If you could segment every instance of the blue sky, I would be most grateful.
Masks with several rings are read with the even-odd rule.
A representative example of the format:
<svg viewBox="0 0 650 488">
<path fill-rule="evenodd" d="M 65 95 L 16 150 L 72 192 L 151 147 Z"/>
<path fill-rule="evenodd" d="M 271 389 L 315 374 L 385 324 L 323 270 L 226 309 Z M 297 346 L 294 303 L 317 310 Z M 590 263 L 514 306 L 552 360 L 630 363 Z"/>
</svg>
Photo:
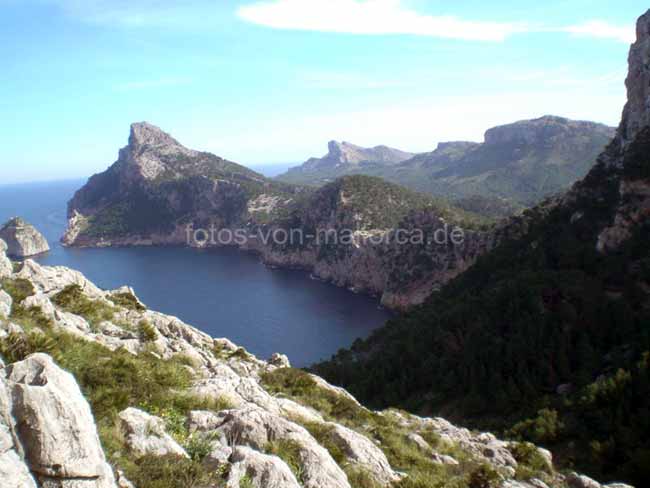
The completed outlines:
<svg viewBox="0 0 650 488">
<path fill-rule="evenodd" d="M 0 148 L 0 183 L 86 176 L 104 169 L 116 159 L 118 148 L 126 144 L 130 122 L 145 120 L 160 126 L 191 148 L 207 150 L 241 163 L 253 165 L 300 161 L 325 153 L 328 139 L 346 140 L 362 145 L 386 144 L 410 151 L 431 151 L 439 141 L 465 139 L 481 141 L 484 130 L 494 125 L 550 114 L 617 124 L 625 98 L 626 61 L 636 18 L 647 9 L 647 1 L 575 0 L 535 2 L 508 1 L 366 0 L 183 0 L 0 0 Z"/>
</svg>

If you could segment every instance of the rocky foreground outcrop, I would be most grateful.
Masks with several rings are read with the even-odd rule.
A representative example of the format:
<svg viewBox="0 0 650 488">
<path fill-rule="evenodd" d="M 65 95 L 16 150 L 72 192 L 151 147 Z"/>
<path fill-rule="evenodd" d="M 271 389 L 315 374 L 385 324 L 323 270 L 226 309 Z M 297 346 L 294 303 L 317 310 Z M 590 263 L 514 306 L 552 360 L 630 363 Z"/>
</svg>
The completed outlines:
<svg viewBox="0 0 650 488">
<path fill-rule="evenodd" d="M 32 256 L 46 252 L 50 250 L 47 240 L 36 228 L 19 217 L 15 217 L 4 224 L 0 229 L 0 239 L 4 240 L 7 246 L 6 253 L 10 256 L 20 258 Z"/>
<path fill-rule="evenodd" d="M 63 267 L 45 267 L 27 259 L 21 269 L 4 278 L 1 285 L 10 298 L 8 318 L 0 319 L 0 353 L 6 359 L 0 371 L 0 479 L 3 487 L 55 487 L 86 488 L 133 487 L 124 472 L 138 480 L 137 488 L 149 486 L 142 478 L 158 457 L 168 467 L 154 476 L 167 476 L 176 463 L 188 463 L 182 472 L 203 473 L 206 487 L 306 488 L 412 487 L 432 486 L 426 480 L 465 486 L 471 479 L 488 476 L 493 486 L 526 488 L 598 486 L 573 475 L 566 477 L 552 469 L 552 454 L 529 445 L 502 441 L 487 433 L 476 433 L 453 425 L 441 418 L 423 418 L 395 410 L 374 412 L 361 406 L 351 395 L 317 377 L 291 368 L 286 357 L 276 353 L 268 362 L 260 360 L 226 339 L 214 339 L 171 316 L 148 310 L 128 287 L 104 292 L 79 273 Z M 169 390 L 169 406 L 149 407 L 146 400 L 129 405 L 115 417 L 94 417 L 73 376 L 59 368 L 51 356 L 36 351 L 44 349 L 68 365 L 80 360 L 84 344 L 97 345 L 89 364 L 113 361 L 111 354 L 121 358 L 115 363 L 122 366 L 129 356 L 135 360 L 174 364 L 191 379 L 185 391 Z M 92 387 L 84 370 L 77 376 L 85 390 Z M 195 402 L 203 407 L 178 411 L 178 397 L 185 406 Z M 98 436 L 97 423 L 105 426 L 101 431 L 106 456 Z M 535 471 L 527 468 L 530 456 L 537 460 Z"/>
<path fill-rule="evenodd" d="M 33 354 L 26 359 L 6 366 L 2 363 L 0 371 L 0 480 L 5 488 L 57 487 L 112 488 L 116 487 L 112 469 L 106 462 L 90 407 L 84 398 L 73 376 L 56 366 L 51 357 L 44 354 Z"/>
</svg>

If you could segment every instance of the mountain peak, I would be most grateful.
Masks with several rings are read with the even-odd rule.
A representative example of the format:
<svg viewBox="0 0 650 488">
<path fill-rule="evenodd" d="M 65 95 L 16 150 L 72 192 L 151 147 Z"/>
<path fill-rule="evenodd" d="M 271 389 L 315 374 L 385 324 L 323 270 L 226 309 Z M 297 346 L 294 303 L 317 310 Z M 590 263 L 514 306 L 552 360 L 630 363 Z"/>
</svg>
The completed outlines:
<svg viewBox="0 0 650 488">
<path fill-rule="evenodd" d="M 145 121 L 131 124 L 130 128 L 129 145 L 132 146 L 154 146 L 169 145 L 180 146 L 180 144 L 170 135 L 158 127 Z"/>
</svg>

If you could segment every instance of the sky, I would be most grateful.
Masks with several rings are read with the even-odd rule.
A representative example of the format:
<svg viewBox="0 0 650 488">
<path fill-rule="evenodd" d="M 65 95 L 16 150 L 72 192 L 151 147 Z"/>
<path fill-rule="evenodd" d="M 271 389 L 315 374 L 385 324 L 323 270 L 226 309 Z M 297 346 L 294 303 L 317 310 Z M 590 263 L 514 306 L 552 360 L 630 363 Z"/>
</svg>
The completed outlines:
<svg viewBox="0 0 650 488">
<path fill-rule="evenodd" d="M 461 0 L 281 0 L 0 0 L 0 183 L 84 177 L 103 170 L 117 159 L 118 149 L 127 143 L 130 123 L 145 120 L 162 128 L 190 148 L 205 150 L 248 166 L 300 162 L 326 153 L 328 140 L 344 140 L 367 147 L 382 144 L 413 152 L 433 151 L 438 142 L 452 140 L 482 141 L 484 130 L 496 125 L 551 114 L 618 125 L 624 101 L 627 52 L 634 39 L 636 18 L 647 10 L 647 2 L 632 0 L 547 0 L 543 2 Z"/>
</svg>

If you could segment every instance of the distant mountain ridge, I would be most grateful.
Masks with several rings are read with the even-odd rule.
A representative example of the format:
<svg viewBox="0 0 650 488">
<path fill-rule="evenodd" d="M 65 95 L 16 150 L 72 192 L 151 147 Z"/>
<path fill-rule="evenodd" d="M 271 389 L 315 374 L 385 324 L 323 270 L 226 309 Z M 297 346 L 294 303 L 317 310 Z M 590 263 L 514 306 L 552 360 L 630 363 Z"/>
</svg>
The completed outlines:
<svg viewBox="0 0 650 488">
<path fill-rule="evenodd" d="M 328 153 L 320 158 L 310 158 L 302 165 L 290 169 L 280 178 L 290 182 L 293 178 L 302 179 L 299 174 L 323 171 L 333 171 L 338 172 L 340 176 L 361 166 L 377 164 L 384 165 L 391 165 L 403 162 L 413 157 L 414 153 L 408 152 L 382 145 L 369 148 L 361 147 L 345 141 L 341 142 L 332 140 L 328 144 Z M 310 181 L 296 181 L 300 183 L 310 183 Z"/>
<path fill-rule="evenodd" d="M 359 173 L 380 177 L 415 190 L 454 200 L 478 196 L 498 200 L 506 199 L 513 208 L 531 205 L 550 195 L 564 190 L 587 173 L 606 144 L 614 137 L 615 129 L 602 124 L 547 115 L 536 119 L 520 121 L 486 130 L 484 143 L 464 141 L 441 142 L 433 152 L 414 155 L 401 161 L 392 160 L 388 163 L 377 157 L 362 164 L 331 164 L 333 151 L 325 158 L 311 160 L 277 178 L 282 181 L 294 183 L 321 185 L 343 174 Z"/>
</svg>

